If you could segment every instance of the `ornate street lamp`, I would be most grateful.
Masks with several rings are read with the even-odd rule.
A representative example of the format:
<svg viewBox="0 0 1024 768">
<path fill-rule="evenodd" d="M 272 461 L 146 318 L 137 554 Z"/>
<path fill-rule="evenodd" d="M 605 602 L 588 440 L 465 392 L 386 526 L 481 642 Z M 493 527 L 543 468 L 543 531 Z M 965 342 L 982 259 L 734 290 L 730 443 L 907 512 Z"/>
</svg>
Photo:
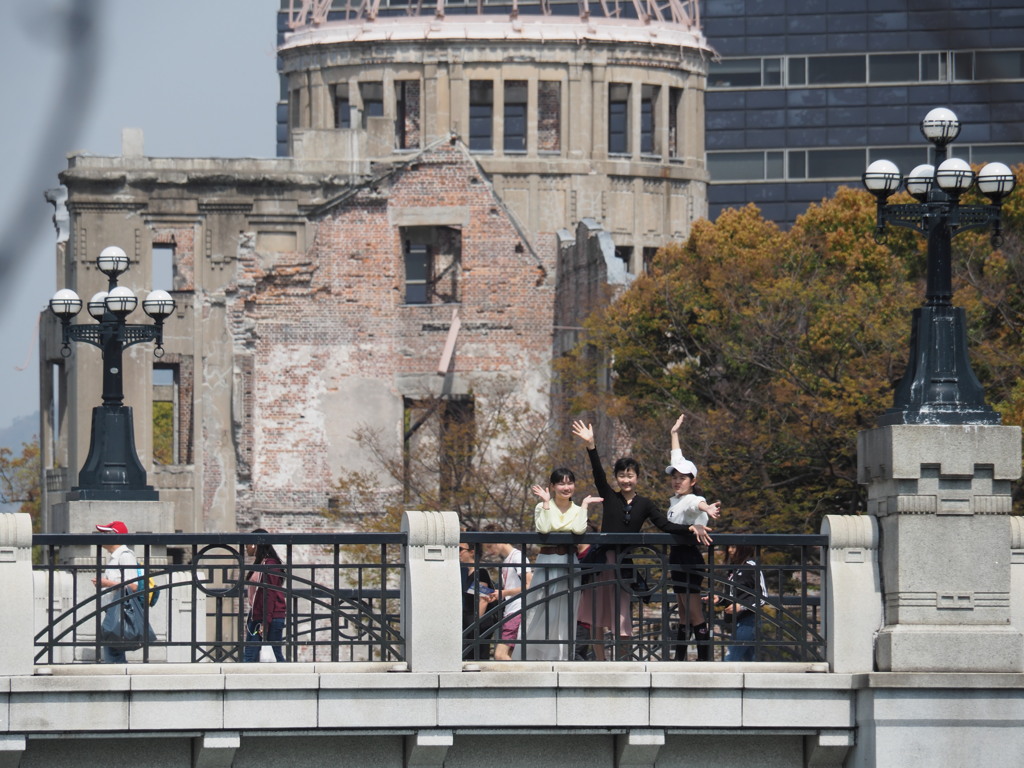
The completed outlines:
<svg viewBox="0 0 1024 768">
<path fill-rule="evenodd" d="M 971 367 L 967 351 L 965 310 L 952 306 L 951 237 L 965 230 L 992 227 L 992 248 L 1001 245 L 1001 204 L 1015 186 L 1014 174 L 1003 163 L 988 163 L 976 176 L 964 159 L 947 157 L 947 147 L 960 133 L 960 121 L 950 109 L 940 108 L 931 110 L 921 123 L 921 132 L 935 147 L 935 165 L 918 165 L 903 179 L 896 165 L 884 159 L 871 163 L 863 174 L 863 185 L 878 198 L 876 240 L 881 241 L 886 224 L 917 230 L 927 236 L 927 285 L 924 305 L 913 312 L 910 357 L 905 374 L 895 389 L 894 405 L 878 418 L 879 425 L 908 424 L 999 424 L 1001 416 L 985 403 L 983 389 Z M 976 183 L 980 191 L 992 201 L 990 205 L 961 206 L 958 199 Z M 887 200 L 902 184 L 917 203 L 887 204 Z"/>
<path fill-rule="evenodd" d="M 97 266 L 109 279 L 108 290 L 94 295 L 87 305 L 88 313 L 99 322 L 95 324 L 71 324 L 72 318 L 80 312 L 83 302 L 71 289 L 60 289 L 49 302 L 50 309 L 61 321 L 63 334 L 61 355 L 65 357 L 71 355 L 71 342 L 82 342 L 98 347 L 102 350 L 103 378 L 102 405 L 94 408 L 89 453 L 79 475 L 79 484 L 71 489 L 73 497 L 83 500 L 158 500 L 158 493 L 146 483 L 146 472 L 138 458 L 135 446 L 132 409 L 124 405 L 122 356 L 124 348 L 151 340 L 157 344 L 154 353 L 157 358 L 163 356 L 162 337 L 164 320 L 175 310 L 175 301 L 166 291 L 155 290 L 142 302 L 144 311 L 155 321 L 153 325 L 128 324 L 125 319 L 137 307 L 137 298 L 129 288 L 118 286 L 118 276 L 129 269 L 129 260 L 121 248 L 112 246 L 104 249 L 96 261 Z"/>
</svg>

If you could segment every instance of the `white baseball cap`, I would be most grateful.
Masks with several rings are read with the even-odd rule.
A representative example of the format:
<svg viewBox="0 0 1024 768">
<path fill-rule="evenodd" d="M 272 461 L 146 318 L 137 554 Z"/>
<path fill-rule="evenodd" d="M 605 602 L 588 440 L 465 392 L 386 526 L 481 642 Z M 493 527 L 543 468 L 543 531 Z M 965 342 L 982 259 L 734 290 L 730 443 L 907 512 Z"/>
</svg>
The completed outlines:
<svg viewBox="0 0 1024 768">
<path fill-rule="evenodd" d="M 695 479 L 697 475 L 697 467 L 693 462 L 683 458 L 671 464 L 665 468 L 665 474 L 672 474 L 673 471 L 677 471 L 681 474 L 689 474 Z"/>
</svg>

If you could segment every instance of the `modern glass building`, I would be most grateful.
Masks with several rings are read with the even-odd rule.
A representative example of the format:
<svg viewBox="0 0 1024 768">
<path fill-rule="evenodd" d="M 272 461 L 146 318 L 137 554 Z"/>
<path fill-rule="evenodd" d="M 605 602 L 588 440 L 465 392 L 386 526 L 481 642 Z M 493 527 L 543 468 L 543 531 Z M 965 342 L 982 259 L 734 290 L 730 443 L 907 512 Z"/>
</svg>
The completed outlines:
<svg viewBox="0 0 1024 768">
<path fill-rule="evenodd" d="M 954 110 L 964 126 L 952 153 L 976 164 L 996 160 L 1012 165 L 1024 162 L 1024 3 L 1017 0 L 703 0 L 701 14 L 704 34 L 721 59 L 711 64 L 705 104 L 709 210 L 712 220 L 724 209 L 754 202 L 768 218 L 787 226 L 810 204 L 829 196 L 841 185 L 859 184 L 860 174 L 871 161 L 885 156 L 905 171 L 926 160 L 929 146 L 921 137 L 918 124 L 930 108 L 944 106 Z"/>
</svg>

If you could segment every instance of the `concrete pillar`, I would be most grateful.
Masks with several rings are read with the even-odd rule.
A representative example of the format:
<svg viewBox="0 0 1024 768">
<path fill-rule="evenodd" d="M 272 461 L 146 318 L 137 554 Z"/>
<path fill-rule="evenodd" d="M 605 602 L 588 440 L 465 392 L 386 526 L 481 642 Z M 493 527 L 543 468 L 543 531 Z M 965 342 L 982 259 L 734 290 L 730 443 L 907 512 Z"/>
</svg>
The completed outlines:
<svg viewBox="0 0 1024 768">
<path fill-rule="evenodd" d="M 809 768 L 843 768 L 846 764 L 846 759 L 851 749 L 856 743 L 856 735 L 854 730 L 831 730 L 820 732 L 813 736 L 804 737 L 804 767 Z"/>
<path fill-rule="evenodd" d="M 654 768 L 657 762 L 658 755 L 665 743 L 665 732 L 661 729 L 633 729 L 624 734 L 616 737 L 615 748 L 615 768 Z"/>
<path fill-rule="evenodd" d="M 0 768 L 18 768 L 27 746 L 27 738 L 23 735 L 0 734 Z"/>
<path fill-rule="evenodd" d="M 406 737 L 404 741 L 404 764 L 405 768 L 417 767 L 422 768 L 442 768 L 448 753 L 454 742 L 453 730 L 423 730 Z"/>
<path fill-rule="evenodd" d="M 226 732 L 207 733 L 193 739 L 193 758 L 192 765 L 196 768 L 231 768 L 236 753 L 240 746 L 240 733 L 236 731 L 224 731 Z"/>
<path fill-rule="evenodd" d="M 882 624 L 882 608 L 878 561 L 878 529 L 876 520 L 873 516 L 843 515 L 827 515 L 822 523 L 821 533 L 829 537 L 828 554 L 828 578 L 825 586 L 826 602 L 824 621 L 828 660 L 831 671 L 835 673 L 857 673 L 874 671 L 874 639 Z"/>
<path fill-rule="evenodd" d="M 34 630 L 33 623 L 32 525 L 30 515 L 22 513 L 0 513 L 0 614 L 3 618 L 4 628 L 0 635 L 0 677 L 33 674 Z"/>
<path fill-rule="evenodd" d="M 458 556 L 460 530 L 457 513 L 449 511 L 408 511 L 403 514 L 402 529 L 407 535 L 401 609 L 402 631 L 406 646 L 406 661 L 411 672 L 461 671 L 462 660 L 461 581 Z"/>
<path fill-rule="evenodd" d="M 884 622 L 876 647 L 876 666 L 881 671 L 924 672 L 1024 672 L 1024 646 L 1020 630 L 1011 625 L 1010 596 L 1011 570 L 1011 484 L 1021 473 L 1021 428 L 989 425 L 892 425 L 860 433 L 858 443 L 859 481 L 868 486 L 868 512 L 879 520 Z"/>
</svg>

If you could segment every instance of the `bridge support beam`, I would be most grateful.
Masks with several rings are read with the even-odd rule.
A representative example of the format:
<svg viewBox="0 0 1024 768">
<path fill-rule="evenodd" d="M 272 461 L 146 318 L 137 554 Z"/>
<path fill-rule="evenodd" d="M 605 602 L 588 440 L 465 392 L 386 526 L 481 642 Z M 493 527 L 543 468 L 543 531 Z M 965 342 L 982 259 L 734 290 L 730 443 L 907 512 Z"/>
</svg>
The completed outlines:
<svg viewBox="0 0 1024 768">
<path fill-rule="evenodd" d="M 404 768 L 442 768 L 448 753 L 454 742 L 454 735 L 452 730 L 423 730 L 405 738 L 404 757 Z"/>
<path fill-rule="evenodd" d="M 665 743 L 666 738 L 664 730 L 658 729 L 632 729 L 627 733 L 616 737 L 616 768 L 654 768 L 659 754 Z"/>
<path fill-rule="evenodd" d="M 225 731 L 207 733 L 193 739 L 193 768 L 231 768 L 235 755 L 241 744 L 240 732 Z"/>
</svg>

